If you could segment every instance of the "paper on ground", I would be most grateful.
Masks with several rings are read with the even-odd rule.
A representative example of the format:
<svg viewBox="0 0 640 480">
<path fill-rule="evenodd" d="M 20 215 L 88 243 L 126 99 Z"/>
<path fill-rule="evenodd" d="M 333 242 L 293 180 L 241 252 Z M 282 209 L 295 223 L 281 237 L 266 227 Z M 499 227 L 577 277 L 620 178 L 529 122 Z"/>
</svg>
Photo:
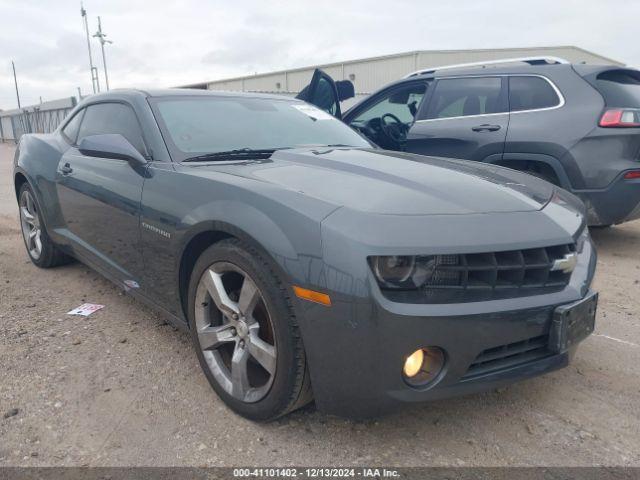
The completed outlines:
<svg viewBox="0 0 640 480">
<path fill-rule="evenodd" d="M 66 313 L 70 315 L 75 315 L 88 316 L 98 310 L 104 308 L 104 305 L 93 304 L 89 303 L 86 303 Z"/>
</svg>

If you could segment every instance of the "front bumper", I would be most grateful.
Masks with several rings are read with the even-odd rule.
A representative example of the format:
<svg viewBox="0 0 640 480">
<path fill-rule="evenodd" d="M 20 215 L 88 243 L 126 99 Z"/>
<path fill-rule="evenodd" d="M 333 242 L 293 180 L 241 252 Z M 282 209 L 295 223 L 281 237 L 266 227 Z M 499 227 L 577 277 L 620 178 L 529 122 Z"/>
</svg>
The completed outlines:
<svg viewBox="0 0 640 480">
<path fill-rule="evenodd" d="M 576 195 L 584 202 L 587 209 L 588 223 L 591 226 L 604 226 L 626 222 L 640 218 L 640 179 L 634 179 L 628 180 L 623 178 L 626 172 L 622 172 L 609 186 L 603 189 L 593 190 L 577 190 L 572 192 Z"/>
<path fill-rule="evenodd" d="M 499 362 L 489 371 L 475 375 L 470 367 L 484 351 L 533 339 L 547 338 L 555 306 L 543 307 L 486 314 L 431 317 L 400 316 L 379 308 L 373 308 L 371 326 L 343 328 L 333 339 L 326 339 L 325 347 L 320 352 L 306 345 L 311 365 L 312 384 L 318 408 L 324 412 L 355 418 L 363 418 L 381 415 L 394 410 L 404 403 L 413 403 L 484 391 L 556 370 L 567 366 L 575 348 L 558 353 L 545 348 L 534 353 L 534 358 L 516 355 Z M 424 388 L 414 388 L 407 385 L 401 375 L 404 358 L 413 351 L 424 346 L 439 346 L 446 351 L 446 363 L 440 379 Z M 316 331 L 317 338 L 326 338 L 326 332 Z"/>
<path fill-rule="evenodd" d="M 495 368 L 482 371 L 472 369 L 478 357 L 487 351 L 516 346 L 524 341 L 545 342 L 549 335 L 555 310 L 558 306 L 572 303 L 588 295 L 595 268 L 596 254 L 589 240 L 585 245 L 568 286 L 560 292 L 543 295 L 482 302 L 436 305 L 393 303 L 381 294 L 372 275 L 360 281 L 345 273 L 345 269 L 333 270 L 326 264 L 321 275 L 326 281 L 320 289 L 329 293 L 333 302 L 330 308 L 296 299 L 296 305 L 309 365 L 316 404 L 323 412 L 355 418 L 378 416 L 394 410 L 403 404 L 427 401 L 487 390 L 552 371 L 567 366 L 576 346 L 558 353 L 540 348 L 534 356 L 505 359 Z M 446 365 L 438 380 L 423 388 L 409 387 L 401 376 L 404 359 L 417 348 L 437 346 L 446 351 Z M 353 257 L 349 249 L 340 249 L 344 256 L 343 264 Z"/>
</svg>

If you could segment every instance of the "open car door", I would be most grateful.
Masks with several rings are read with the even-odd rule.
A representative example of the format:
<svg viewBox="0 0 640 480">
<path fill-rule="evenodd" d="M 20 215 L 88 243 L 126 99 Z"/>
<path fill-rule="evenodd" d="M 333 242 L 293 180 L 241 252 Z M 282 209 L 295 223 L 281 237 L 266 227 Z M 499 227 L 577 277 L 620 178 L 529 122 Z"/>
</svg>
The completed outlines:
<svg viewBox="0 0 640 480">
<path fill-rule="evenodd" d="M 343 119 L 340 107 L 340 102 L 355 96 L 355 89 L 353 84 L 350 80 L 335 81 L 328 75 L 320 69 L 315 69 L 311 82 L 295 97 L 309 103 L 329 113 L 339 119 Z"/>
</svg>

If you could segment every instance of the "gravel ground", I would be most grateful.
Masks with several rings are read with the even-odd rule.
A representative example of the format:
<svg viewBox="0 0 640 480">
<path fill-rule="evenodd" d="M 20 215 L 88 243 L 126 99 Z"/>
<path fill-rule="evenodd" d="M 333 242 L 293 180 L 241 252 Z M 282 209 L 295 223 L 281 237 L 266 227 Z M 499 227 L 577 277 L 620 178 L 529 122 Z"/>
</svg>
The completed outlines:
<svg viewBox="0 0 640 480">
<path fill-rule="evenodd" d="M 40 271 L 29 262 L 20 236 L 10 171 L 11 147 L 0 144 L 0 466 L 133 466 L 337 465 L 450 466 L 554 465 L 561 466 L 604 465 L 640 465 L 640 323 L 638 315 L 640 304 L 640 222 L 593 232 L 600 256 L 595 287 L 602 293 L 595 334 L 582 344 L 571 367 L 494 392 L 415 406 L 375 421 L 355 422 L 319 414 L 312 405 L 271 424 L 254 424 L 235 415 L 216 397 L 203 376 L 186 335 L 166 324 L 160 317 L 81 264 Z M 107 306 L 88 318 L 65 315 L 68 310 L 87 301 Z"/>
</svg>

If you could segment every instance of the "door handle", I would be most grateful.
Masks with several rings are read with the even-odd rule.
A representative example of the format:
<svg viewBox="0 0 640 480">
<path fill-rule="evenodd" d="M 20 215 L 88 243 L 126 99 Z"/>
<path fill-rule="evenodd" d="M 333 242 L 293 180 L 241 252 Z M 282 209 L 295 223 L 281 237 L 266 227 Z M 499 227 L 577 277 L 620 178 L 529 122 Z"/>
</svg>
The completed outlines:
<svg viewBox="0 0 640 480">
<path fill-rule="evenodd" d="M 63 175 L 67 175 L 73 172 L 73 170 L 71 167 L 69 163 L 67 163 L 63 165 L 60 170 Z"/>
<path fill-rule="evenodd" d="M 483 124 L 478 126 L 472 127 L 473 132 L 490 131 L 496 131 L 500 130 L 501 126 L 499 125 Z"/>
</svg>

